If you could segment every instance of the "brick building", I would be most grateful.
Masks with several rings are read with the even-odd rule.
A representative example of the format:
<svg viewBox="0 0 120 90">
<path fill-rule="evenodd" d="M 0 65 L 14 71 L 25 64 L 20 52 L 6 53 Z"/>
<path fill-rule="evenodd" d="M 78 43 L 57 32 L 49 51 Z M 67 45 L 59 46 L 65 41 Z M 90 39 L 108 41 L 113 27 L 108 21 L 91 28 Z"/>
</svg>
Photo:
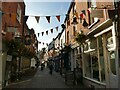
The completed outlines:
<svg viewBox="0 0 120 90">
<path fill-rule="evenodd" d="M 96 2 L 94 2 L 91 0 L 89 3 L 87 0 L 83 2 L 81 2 L 77 0 L 73 0 L 71 3 L 67 14 L 70 15 L 66 17 L 65 22 L 67 28 L 66 29 L 66 44 L 71 46 L 71 50 L 69 53 L 69 62 L 71 66 L 71 71 L 74 71 L 78 66 L 81 70 L 82 68 L 83 82 L 84 84 L 89 87 L 96 88 L 119 88 L 120 77 L 119 76 L 120 74 L 119 67 L 120 69 L 118 61 L 119 63 L 118 49 L 119 47 L 117 41 L 118 43 L 118 39 L 116 36 L 119 30 L 120 29 L 116 27 L 116 23 L 115 22 L 119 22 L 119 18 L 118 21 L 115 20 L 115 12 L 114 1 L 112 0 L 108 2 L 99 2 L 96 0 Z M 85 36 L 84 38 L 79 38 L 80 42 L 76 42 L 76 40 L 77 32 L 80 36 L 82 32 Z M 84 39 L 84 42 L 81 42 L 83 41 Z"/>
</svg>

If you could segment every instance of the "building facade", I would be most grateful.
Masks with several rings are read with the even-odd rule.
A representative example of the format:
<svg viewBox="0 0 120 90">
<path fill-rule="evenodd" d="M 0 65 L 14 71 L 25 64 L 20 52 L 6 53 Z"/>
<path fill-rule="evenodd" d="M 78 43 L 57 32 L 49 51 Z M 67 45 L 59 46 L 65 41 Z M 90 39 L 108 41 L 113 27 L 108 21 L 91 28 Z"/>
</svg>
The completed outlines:
<svg viewBox="0 0 120 90">
<path fill-rule="evenodd" d="M 71 65 L 71 71 L 75 71 L 73 70 L 78 67 L 81 68 L 82 68 L 83 76 L 83 82 L 86 86 L 94 88 L 119 88 L 119 84 L 120 80 L 119 73 L 119 64 L 118 47 L 119 49 L 118 43 L 118 39 L 116 35 L 118 35 L 119 28 L 116 27 L 115 12 L 114 1 L 112 0 L 109 2 L 99 2 L 96 0 L 96 2 L 89 2 L 86 0 L 86 2 L 79 2 L 76 0 L 74 0 L 72 1 L 67 14 L 70 16 L 68 18 L 67 16 L 65 21 L 66 25 L 66 43 L 67 45 L 71 45 L 71 51 L 69 54 L 70 61 Z M 81 38 L 79 42 L 76 42 L 75 37 L 76 39 L 77 34 L 77 32 L 80 36 L 82 32 L 86 36 L 86 40 Z M 86 41 L 84 42 L 82 42 L 82 40 Z"/>
</svg>

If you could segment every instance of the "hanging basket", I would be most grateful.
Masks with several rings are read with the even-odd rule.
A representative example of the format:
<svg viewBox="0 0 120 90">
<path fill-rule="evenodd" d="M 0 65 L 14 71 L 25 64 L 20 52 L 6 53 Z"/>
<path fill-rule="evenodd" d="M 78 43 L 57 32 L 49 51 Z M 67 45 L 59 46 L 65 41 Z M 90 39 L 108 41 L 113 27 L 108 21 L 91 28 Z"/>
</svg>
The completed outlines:
<svg viewBox="0 0 120 90">
<path fill-rule="evenodd" d="M 82 45 L 84 43 L 85 43 L 86 38 L 87 40 L 87 36 L 82 33 L 80 35 L 79 33 L 75 39 L 78 43 Z"/>
</svg>

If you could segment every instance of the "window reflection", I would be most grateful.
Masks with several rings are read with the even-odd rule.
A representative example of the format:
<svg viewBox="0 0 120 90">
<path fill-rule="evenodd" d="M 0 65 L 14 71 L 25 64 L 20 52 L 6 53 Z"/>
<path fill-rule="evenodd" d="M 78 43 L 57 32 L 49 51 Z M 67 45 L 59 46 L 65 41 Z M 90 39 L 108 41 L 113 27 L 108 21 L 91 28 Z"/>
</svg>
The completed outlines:
<svg viewBox="0 0 120 90">
<path fill-rule="evenodd" d="M 116 74 L 116 70 L 115 57 L 115 52 L 113 51 L 111 52 L 110 53 L 110 65 L 111 71 L 115 76 Z"/>
</svg>

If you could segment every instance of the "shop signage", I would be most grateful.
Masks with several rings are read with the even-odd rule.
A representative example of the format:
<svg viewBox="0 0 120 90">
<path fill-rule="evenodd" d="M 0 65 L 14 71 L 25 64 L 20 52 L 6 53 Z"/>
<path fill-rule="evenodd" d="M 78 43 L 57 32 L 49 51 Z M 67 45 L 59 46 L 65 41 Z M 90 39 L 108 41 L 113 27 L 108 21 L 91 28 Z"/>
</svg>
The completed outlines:
<svg viewBox="0 0 120 90">
<path fill-rule="evenodd" d="M 103 10 L 92 10 L 91 13 L 91 17 L 103 18 L 104 14 L 103 16 Z"/>
</svg>

